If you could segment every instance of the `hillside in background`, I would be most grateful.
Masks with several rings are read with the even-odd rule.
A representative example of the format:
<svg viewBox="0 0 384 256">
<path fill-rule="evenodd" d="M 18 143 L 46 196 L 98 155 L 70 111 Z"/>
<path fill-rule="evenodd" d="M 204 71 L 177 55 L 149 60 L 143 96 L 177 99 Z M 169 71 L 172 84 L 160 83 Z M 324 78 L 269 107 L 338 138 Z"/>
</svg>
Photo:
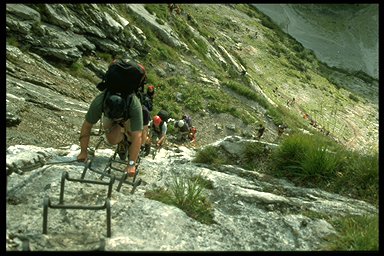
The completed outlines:
<svg viewBox="0 0 384 256">
<path fill-rule="evenodd" d="M 267 15 L 284 31 L 300 42 L 305 47 L 313 50 L 318 58 L 329 65 L 349 70 L 365 72 L 371 76 L 378 78 L 379 72 L 379 8 L 378 4 L 254 4 L 258 9 Z"/>
</svg>

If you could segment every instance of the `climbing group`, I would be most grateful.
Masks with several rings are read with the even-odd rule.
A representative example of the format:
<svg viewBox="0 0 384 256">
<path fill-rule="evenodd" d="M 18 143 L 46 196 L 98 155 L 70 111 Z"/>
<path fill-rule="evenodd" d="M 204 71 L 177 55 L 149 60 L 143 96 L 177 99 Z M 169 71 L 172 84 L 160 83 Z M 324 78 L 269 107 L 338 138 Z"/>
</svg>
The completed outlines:
<svg viewBox="0 0 384 256">
<path fill-rule="evenodd" d="M 147 79 L 147 73 L 143 65 L 132 59 L 117 58 L 109 66 L 101 81 L 96 87 L 101 91 L 92 101 L 87 112 L 81 129 L 79 138 L 81 150 L 76 160 L 85 162 L 88 158 L 88 147 L 90 140 L 91 129 L 99 120 L 103 127 L 102 129 L 105 142 L 110 145 L 117 145 L 116 151 L 122 161 L 127 161 L 128 165 L 125 169 L 129 176 L 134 176 L 136 172 L 139 156 L 146 156 L 150 154 L 152 145 L 159 151 L 167 140 L 168 122 L 174 121 L 173 131 L 177 136 L 178 140 L 185 142 L 195 142 L 197 129 L 192 126 L 192 121 L 191 117 L 187 115 L 183 115 L 181 119 L 176 121 L 170 117 L 168 111 L 162 109 L 153 116 L 155 96 L 155 86 L 149 83 Z"/>
</svg>

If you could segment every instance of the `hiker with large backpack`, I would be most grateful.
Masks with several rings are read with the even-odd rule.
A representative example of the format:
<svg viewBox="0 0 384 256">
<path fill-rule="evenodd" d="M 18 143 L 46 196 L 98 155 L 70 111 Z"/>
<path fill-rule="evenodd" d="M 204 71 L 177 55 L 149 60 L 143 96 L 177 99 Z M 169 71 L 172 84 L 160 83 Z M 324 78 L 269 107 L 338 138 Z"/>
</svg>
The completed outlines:
<svg viewBox="0 0 384 256">
<path fill-rule="evenodd" d="M 150 142 L 156 142 L 156 147 L 159 148 L 162 146 L 166 139 L 167 129 L 167 123 L 169 119 L 169 115 L 167 111 L 163 110 L 160 110 L 157 115 L 154 116 L 152 121 L 150 123 Z"/>
<path fill-rule="evenodd" d="M 87 161 L 88 155 L 87 149 L 90 141 L 90 133 L 93 126 L 102 118 L 102 122 L 106 141 L 113 145 L 119 144 L 117 149 L 120 159 L 124 161 L 128 157 L 128 164 L 125 170 L 129 176 L 134 176 L 136 172 L 136 163 L 140 149 L 143 126 L 143 112 L 139 97 L 136 95 L 141 91 L 142 93 L 146 79 L 146 72 L 144 67 L 135 61 L 118 59 L 112 62 L 102 80 L 97 86 L 101 92 L 93 99 L 85 116 L 85 119 L 82 125 L 79 139 L 81 150 L 77 158 L 78 161 Z"/>
<path fill-rule="evenodd" d="M 149 86 L 146 93 L 142 95 L 142 105 L 143 105 L 151 112 L 153 109 L 153 97 L 154 95 L 148 90 L 150 90 L 149 88 L 154 86 Z"/>
</svg>

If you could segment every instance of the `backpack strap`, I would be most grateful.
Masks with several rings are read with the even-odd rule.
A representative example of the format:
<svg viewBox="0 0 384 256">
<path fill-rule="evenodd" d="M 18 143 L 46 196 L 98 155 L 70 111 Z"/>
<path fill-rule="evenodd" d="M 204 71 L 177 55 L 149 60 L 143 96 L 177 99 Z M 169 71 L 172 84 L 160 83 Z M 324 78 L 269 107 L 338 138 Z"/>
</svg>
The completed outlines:
<svg viewBox="0 0 384 256">
<path fill-rule="evenodd" d="M 129 113 L 129 109 L 132 103 L 133 94 L 128 94 L 130 95 L 126 95 L 125 100 L 125 107 L 126 105 L 124 112 L 124 121 L 128 120 L 130 117 Z"/>
</svg>

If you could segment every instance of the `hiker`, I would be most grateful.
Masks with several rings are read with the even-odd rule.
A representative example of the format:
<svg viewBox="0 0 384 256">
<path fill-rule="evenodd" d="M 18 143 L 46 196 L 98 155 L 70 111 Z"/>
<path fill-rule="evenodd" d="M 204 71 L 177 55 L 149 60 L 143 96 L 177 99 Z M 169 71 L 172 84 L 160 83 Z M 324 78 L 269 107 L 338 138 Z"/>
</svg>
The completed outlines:
<svg viewBox="0 0 384 256">
<path fill-rule="evenodd" d="M 282 133 L 283 134 L 286 127 L 285 126 L 280 124 L 278 127 L 278 137 L 281 137 Z"/>
<path fill-rule="evenodd" d="M 315 120 L 312 118 L 310 118 L 310 125 L 316 128 L 317 127 L 317 123 L 316 120 Z"/>
<path fill-rule="evenodd" d="M 178 132 L 178 136 L 177 136 L 179 141 L 186 141 L 189 137 L 190 127 L 187 122 L 182 119 L 180 120 L 176 121 L 174 126 L 177 132 Z"/>
<path fill-rule="evenodd" d="M 176 4 L 170 3 L 172 4 L 168 4 L 168 7 L 171 14 L 173 14 L 173 12 L 174 10 L 176 14 L 180 15 L 181 13 L 181 8 Z"/>
<path fill-rule="evenodd" d="M 155 92 L 155 87 L 152 85 L 148 85 L 146 93 L 146 97 L 147 95 L 151 100 L 152 101 L 153 101 Z"/>
<path fill-rule="evenodd" d="M 91 130 L 94 124 L 101 120 L 105 134 L 104 135 L 106 142 L 112 145 L 117 145 L 117 152 L 122 162 L 127 158 L 127 154 L 129 155 L 127 167 L 125 169 L 129 176 L 134 176 L 136 172 L 136 163 L 140 149 L 142 140 L 143 122 L 143 110 L 139 98 L 136 94 L 144 86 L 146 79 L 146 75 L 145 68 L 141 65 L 132 60 L 122 60 L 118 59 L 113 61 L 109 67 L 102 81 L 96 86 L 101 92 L 93 99 L 86 114 L 82 125 L 79 139 L 81 150 L 76 160 L 85 162 L 88 158 L 88 153 L 87 149 L 89 144 Z M 129 80 L 129 86 L 126 85 Z"/>
<path fill-rule="evenodd" d="M 265 127 L 261 124 L 259 124 L 259 128 L 257 129 L 258 133 L 257 138 L 259 141 L 262 136 L 265 130 Z"/>
<path fill-rule="evenodd" d="M 192 120 L 191 116 L 187 115 L 188 114 L 183 114 L 182 119 L 182 120 L 188 124 L 188 125 L 190 129 L 193 125 L 192 124 Z"/>
<path fill-rule="evenodd" d="M 151 137 L 150 143 L 155 142 L 156 142 L 156 147 L 161 147 L 164 142 L 166 138 L 167 128 L 167 122 L 162 120 L 160 116 L 158 115 L 157 115 L 153 117 L 153 120 L 151 120 L 149 125 L 150 129 L 150 139 Z"/>
<path fill-rule="evenodd" d="M 188 136 L 191 143 L 197 142 L 196 141 L 196 135 L 197 131 L 196 127 L 193 127 L 193 125 L 190 129 Z"/>
<path fill-rule="evenodd" d="M 94 98 L 90 105 L 85 117 L 81 130 L 79 139 L 81 149 L 80 153 L 77 157 L 77 161 L 86 161 L 88 157 L 87 147 L 89 143 L 91 130 L 94 124 L 96 124 L 102 117 L 102 121 L 106 139 L 109 144 L 114 145 L 118 144 L 118 153 L 121 160 L 125 160 L 127 152 L 129 152 L 129 158 L 128 165 L 125 170 L 130 176 L 134 175 L 136 170 L 135 163 L 136 163 L 141 144 L 141 138 L 143 127 L 143 116 L 141 104 L 137 96 L 133 94 L 131 103 L 126 110 L 129 114 L 130 118 L 125 120 L 124 115 L 124 108 L 125 104 L 123 98 L 117 95 L 110 95 L 105 91 L 103 91 Z M 103 105 L 103 99 L 105 94 L 107 95 Z M 104 113 L 103 118 L 102 113 Z"/>
<path fill-rule="evenodd" d="M 149 88 L 154 86 L 150 86 L 147 88 L 147 92 L 141 96 L 141 101 L 142 105 L 146 107 L 146 108 L 150 113 L 153 109 L 153 103 L 154 89 L 149 89 Z"/>
<path fill-rule="evenodd" d="M 295 103 L 295 97 L 293 97 L 290 103 L 290 106 L 293 106 Z"/>
</svg>

